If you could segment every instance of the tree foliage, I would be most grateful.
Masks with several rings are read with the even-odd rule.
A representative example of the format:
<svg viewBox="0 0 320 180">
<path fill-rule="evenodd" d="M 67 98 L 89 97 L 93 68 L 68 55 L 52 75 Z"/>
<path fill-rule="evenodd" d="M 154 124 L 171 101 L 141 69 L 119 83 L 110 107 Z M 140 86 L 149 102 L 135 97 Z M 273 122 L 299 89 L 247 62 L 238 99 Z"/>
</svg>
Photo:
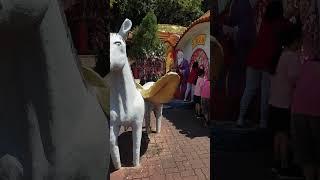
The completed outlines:
<svg viewBox="0 0 320 180">
<path fill-rule="evenodd" d="M 209 9 L 208 4 L 208 0 L 113 0 L 111 10 L 111 24 L 112 31 L 116 32 L 121 26 L 122 21 L 126 18 L 128 18 L 132 20 L 134 26 L 140 24 L 141 21 L 150 10 L 153 10 L 158 19 L 158 23 L 165 24 L 174 24 L 184 26 L 188 26 L 191 22 L 200 17 L 203 13 Z"/>
<path fill-rule="evenodd" d="M 202 0 L 156 0 L 155 3 L 155 9 L 156 15 L 158 18 L 158 22 L 162 24 L 175 24 L 183 26 L 188 26 L 192 23 L 191 22 L 200 17 L 204 12 L 202 8 Z"/>
<path fill-rule="evenodd" d="M 109 5 L 112 9 L 114 2 L 115 4 L 115 0 L 110 0 Z"/>
<path fill-rule="evenodd" d="M 157 34 L 158 27 L 157 22 L 157 18 L 154 13 L 155 12 L 151 11 L 144 17 L 141 23 L 138 27 L 133 30 L 133 34 L 132 45 L 128 50 L 128 55 L 133 58 L 136 59 L 143 59 L 149 56 L 156 56 L 160 57 L 164 55 L 164 46 L 163 44 L 158 37 Z"/>
<path fill-rule="evenodd" d="M 129 18 L 132 22 L 134 27 L 135 26 L 139 25 L 148 12 L 153 9 L 151 1 L 147 0 L 113 0 L 115 1 L 111 9 L 111 29 L 115 32 L 117 32 L 121 26 L 121 25 L 125 18 Z"/>
</svg>

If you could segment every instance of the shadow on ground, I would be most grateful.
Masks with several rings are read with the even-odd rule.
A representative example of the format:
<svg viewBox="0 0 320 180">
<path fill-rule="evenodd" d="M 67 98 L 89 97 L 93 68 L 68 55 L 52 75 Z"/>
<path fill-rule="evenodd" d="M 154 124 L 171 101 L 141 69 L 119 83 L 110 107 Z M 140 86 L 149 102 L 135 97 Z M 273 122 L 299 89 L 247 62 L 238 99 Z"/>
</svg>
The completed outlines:
<svg viewBox="0 0 320 180">
<path fill-rule="evenodd" d="M 194 111 L 193 109 L 172 108 L 170 109 L 164 109 L 163 112 L 163 117 L 167 119 L 178 129 L 180 133 L 185 135 L 185 136 L 190 138 L 201 137 L 207 136 L 208 138 L 210 135 L 210 130 L 207 128 L 203 127 L 203 123 L 197 119 L 195 118 Z"/>
<path fill-rule="evenodd" d="M 232 123 L 227 123 L 223 124 L 218 124 L 211 129 L 210 154 L 213 176 L 213 180 L 221 180 L 238 179 L 255 180 L 275 180 L 271 170 L 272 156 L 272 137 L 270 131 L 266 130 L 251 128 L 241 129 L 237 128 L 236 129 Z"/>
<path fill-rule="evenodd" d="M 133 146 L 132 135 L 132 131 L 125 131 L 127 132 L 123 132 L 118 138 L 118 142 L 120 154 L 121 161 L 122 167 L 131 167 L 134 165 L 132 164 L 133 158 Z M 147 151 L 150 140 L 146 132 L 143 132 L 141 142 L 140 153 L 140 157 L 142 157 L 146 152 Z M 110 173 L 116 171 L 114 167 L 110 156 Z"/>
</svg>

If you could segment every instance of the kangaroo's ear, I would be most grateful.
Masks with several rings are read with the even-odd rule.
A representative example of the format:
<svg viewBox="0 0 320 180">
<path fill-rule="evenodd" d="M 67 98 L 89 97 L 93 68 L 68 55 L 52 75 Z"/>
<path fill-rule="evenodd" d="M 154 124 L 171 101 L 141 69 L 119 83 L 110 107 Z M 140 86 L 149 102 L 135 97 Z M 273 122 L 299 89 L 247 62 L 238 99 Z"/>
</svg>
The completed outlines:
<svg viewBox="0 0 320 180">
<path fill-rule="evenodd" d="M 117 33 L 125 39 L 127 38 L 128 34 L 128 33 L 130 30 L 132 26 L 132 24 L 131 20 L 127 19 L 126 18 L 122 25 L 120 31 L 119 29 L 119 33 Z"/>
</svg>

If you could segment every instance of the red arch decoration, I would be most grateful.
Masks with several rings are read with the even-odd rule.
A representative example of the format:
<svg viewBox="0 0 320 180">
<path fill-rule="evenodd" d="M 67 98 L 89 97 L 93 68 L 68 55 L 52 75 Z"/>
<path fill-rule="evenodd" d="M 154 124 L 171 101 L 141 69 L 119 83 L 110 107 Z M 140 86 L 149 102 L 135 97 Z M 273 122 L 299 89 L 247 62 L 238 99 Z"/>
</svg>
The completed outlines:
<svg viewBox="0 0 320 180">
<path fill-rule="evenodd" d="M 199 67 L 200 67 L 204 68 L 205 72 L 205 76 L 208 77 L 209 75 L 209 60 L 207 55 L 205 51 L 201 48 L 197 48 L 193 53 L 191 57 L 190 66 L 190 70 L 192 66 L 195 61 L 198 61 L 199 65 Z"/>
</svg>

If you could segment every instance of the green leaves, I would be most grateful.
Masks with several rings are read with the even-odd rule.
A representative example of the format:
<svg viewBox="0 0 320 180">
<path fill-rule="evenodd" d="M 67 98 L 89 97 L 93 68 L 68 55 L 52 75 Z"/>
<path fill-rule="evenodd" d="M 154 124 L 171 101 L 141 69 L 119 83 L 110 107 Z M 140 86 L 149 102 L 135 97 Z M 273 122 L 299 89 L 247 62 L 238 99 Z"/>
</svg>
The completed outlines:
<svg viewBox="0 0 320 180">
<path fill-rule="evenodd" d="M 157 24 L 167 24 L 178 25 L 187 27 L 195 20 L 202 15 L 209 9 L 208 5 L 208 0 L 112 0 L 111 4 L 110 21 L 110 27 L 112 32 L 118 32 L 124 19 L 129 18 L 133 24 L 133 37 L 131 45 L 128 46 L 128 55 L 135 60 L 141 60 L 151 56 L 156 56 L 162 59 L 166 51 L 164 45 L 157 36 L 157 31 L 158 27 Z"/>
<path fill-rule="evenodd" d="M 134 27 L 140 24 L 142 19 L 144 18 L 149 11 L 153 9 L 153 1 L 145 0 L 114 0 L 113 6 L 111 9 L 111 16 L 112 14 L 111 21 L 111 27 L 113 31 L 113 32 L 117 32 L 121 26 L 121 24 L 125 18 L 129 18 L 132 22 Z"/>
<path fill-rule="evenodd" d="M 204 0 L 113 0 L 111 8 L 111 27 L 113 32 L 117 32 L 121 25 L 122 21 L 126 18 L 128 18 L 132 20 L 134 26 L 138 25 L 150 10 L 153 10 L 157 18 L 159 24 L 172 24 L 184 26 L 189 26 L 191 22 L 192 22 L 201 16 L 204 12 L 208 10 L 209 8 L 207 4 L 208 0 L 202 1 Z"/>
<path fill-rule="evenodd" d="M 165 52 L 164 51 L 164 46 L 160 40 L 157 35 L 158 26 L 157 23 L 157 19 L 153 11 L 151 11 L 144 17 L 141 23 L 138 28 L 134 28 L 133 32 L 132 47 L 128 49 L 128 54 L 129 56 L 134 58 L 135 59 L 143 59 L 147 57 L 148 56 L 163 56 Z"/>
<path fill-rule="evenodd" d="M 189 26 L 192 22 L 198 18 L 204 13 L 202 9 L 202 0 L 157 0 L 155 5 L 156 9 L 155 11 L 158 18 L 158 22 L 162 24 L 174 24 L 184 26 Z"/>
<path fill-rule="evenodd" d="M 109 4 L 112 9 L 114 3 L 117 1 L 115 0 L 110 0 L 109 3 L 111 4 Z"/>
</svg>

